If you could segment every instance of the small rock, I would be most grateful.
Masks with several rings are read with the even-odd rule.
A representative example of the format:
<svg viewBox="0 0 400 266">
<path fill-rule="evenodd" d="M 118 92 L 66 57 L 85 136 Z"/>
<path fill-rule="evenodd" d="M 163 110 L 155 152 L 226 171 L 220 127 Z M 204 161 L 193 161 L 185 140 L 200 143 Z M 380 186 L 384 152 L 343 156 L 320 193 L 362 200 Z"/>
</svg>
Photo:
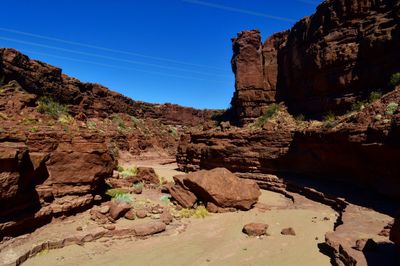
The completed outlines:
<svg viewBox="0 0 400 266">
<path fill-rule="evenodd" d="M 146 211 L 142 209 L 138 210 L 136 212 L 136 217 L 140 218 L 141 219 L 146 218 L 147 216 L 147 211 Z"/>
<path fill-rule="evenodd" d="M 95 195 L 94 197 L 94 201 L 101 201 L 102 200 L 102 196 L 100 195 Z"/>
<path fill-rule="evenodd" d="M 110 210 L 110 206 L 106 205 L 105 205 L 103 206 L 99 209 L 99 211 L 100 213 L 105 214 L 109 212 Z"/>
<path fill-rule="evenodd" d="M 133 192 L 135 194 L 141 194 L 143 190 L 143 187 L 134 187 Z"/>
<path fill-rule="evenodd" d="M 111 230 L 115 230 L 116 226 L 114 225 L 104 225 L 103 228 L 104 228 L 111 231 Z"/>
<path fill-rule="evenodd" d="M 153 222 L 148 224 L 135 225 L 133 228 L 134 232 L 136 236 L 146 236 L 158 233 L 166 230 L 166 226 L 164 223 L 160 222 Z"/>
<path fill-rule="evenodd" d="M 159 214 L 152 214 L 151 217 L 152 219 L 157 220 L 161 218 L 161 215 Z"/>
<path fill-rule="evenodd" d="M 266 235 L 266 232 L 268 228 L 268 226 L 267 224 L 259 223 L 249 223 L 251 224 L 247 224 L 243 227 L 242 232 L 250 236 L 257 236 Z"/>
<path fill-rule="evenodd" d="M 75 229 L 78 231 L 82 231 L 83 230 L 82 226 L 79 226 Z"/>
<path fill-rule="evenodd" d="M 377 249 L 378 248 L 378 244 L 372 239 L 360 239 L 356 241 L 356 245 L 353 248 L 359 251 L 373 251 Z"/>
<path fill-rule="evenodd" d="M 133 210 L 129 210 L 124 216 L 126 219 L 130 220 L 134 220 L 135 218 L 135 212 Z"/>
<path fill-rule="evenodd" d="M 324 217 L 323 220 L 325 221 L 329 221 L 331 219 L 328 217 Z"/>
<path fill-rule="evenodd" d="M 293 228 L 291 227 L 287 228 L 282 229 L 281 234 L 284 235 L 290 235 L 295 236 L 296 234 Z"/>
<path fill-rule="evenodd" d="M 116 202 L 112 201 L 110 204 L 109 214 L 112 219 L 117 220 L 121 217 L 125 215 L 125 213 L 129 211 L 131 208 L 131 207 L 128 203 L 120 202 Z"/>
<path fill-rule="evenodd" d="M 168 225 L 173 221 L 173 217 L 168 209 L 164 209 L 163 213 L 162 213 L 160 218 L 162 222 L 166 224 L 167 225 Z"/>
</svg>

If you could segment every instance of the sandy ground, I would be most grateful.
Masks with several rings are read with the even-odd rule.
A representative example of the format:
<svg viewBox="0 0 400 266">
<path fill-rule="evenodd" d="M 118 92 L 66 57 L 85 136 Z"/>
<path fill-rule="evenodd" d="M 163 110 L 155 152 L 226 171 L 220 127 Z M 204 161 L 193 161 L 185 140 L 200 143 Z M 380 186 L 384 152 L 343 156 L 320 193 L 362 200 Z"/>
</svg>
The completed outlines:
<svg viewBox="0 0 400 266">
<path fill-rule="evenodd" d="M 263 212 L 256 208 L 247 212 L 239 212 L 223 214 L 215 214 L 203 219 L 182 219 L 182 222 L 188 226 L 184 232 L 173 229 L 166 233 L 143 240 L 118 239 L 104 239 L 89 243 L 82 246 L 75 245 L 47 252 L 43 252 L 27 261 L 23 265 L 298 265 L 330 265 L 330 258 L 319 252 L 318 243 L 324 242 L 324 235 L 327 231 L 331 231 L 337 214 L 329 207 L 300 197 L 296 205 L 280 194 L 264 191 L 259 201 L 267 205 L 272 209 Z M 261 238 L 249 238 L 241 232 L 243 225 L 251 222 L 263 222 L 269 225 L 268 236 Z M 297 236 L 284 236 L 279 233 L 284 227 L 293 227 L 296 232 Z"/>
</svg>

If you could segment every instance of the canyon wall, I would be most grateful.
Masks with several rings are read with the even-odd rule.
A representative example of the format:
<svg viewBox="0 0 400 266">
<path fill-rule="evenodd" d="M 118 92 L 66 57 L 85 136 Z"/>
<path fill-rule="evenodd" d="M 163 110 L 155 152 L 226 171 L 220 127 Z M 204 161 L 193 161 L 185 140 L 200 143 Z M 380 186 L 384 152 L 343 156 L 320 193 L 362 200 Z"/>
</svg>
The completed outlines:
<svg viewBox="0 0 400 266">
<path fill-rule="evenodd" d="M 264 112 L 265 106 L 276 101 L 276 89 L 278 73 L 278 64 L 277 59 L 278 51 L 285 42 L 288 32 L 278 33 L 272 36 L 262 45 L 260 32 L 256 30 L 250 31 L 240 32 L 237 37 L 232 40 L 233 44 L 233 49 L 232 68 L 235 75 L 235 92 L 231 103 L 235 118 L 240 124 L 244 124 L 253 120 L 258 117 Z"/>
<path fill-rule="evenodd" d="M 39 61 L 31 60 L 26 56 L 13 49 L 6 49 L 4 48 L 0 50 L 0 81 L 5 84 L 11 81 L 17 81 L 27 92 L 41 96 L 45 95 L 53 98 L 59 102 L 68 105 L 70 112 L 74 115 L 82 114 L 88 117 L 103 117 L 115 113 L 125 113 L 140 118 L 151 118 L 160 120 L 163 124 L 195 126 L 209 120 L 214 111 L 212 110 L 198 110 L 173 104 L 153 104 L 139 101 L 135 101 L 116 92 L 111 91 L 100 84 L 84 83 L 76 79 L 63 74 L 61 69 Z"/>
<path fill-rule="evenodd" d="M 400 169 L 398 165 L 398 159 L 400 155 L 400 112 L 390 115 L 385 113 L 386 106 L 391 102 L 400 102 L 400 86 L 394 91 L 389 93 L 360 112 L 344 118 L 333 128 L 325 126 L 321 123 L 307 126 L 296 125 L 278 128 L 274 128 L 267 123 L 264 128 L 257 129 L 251 128 L 232 128 L 224 131 L 216 129 L 212 131 L 194 132 L 182 137 L 177 156 L 177 160 L 180 170 L 191 171 L 202 169 L 210 169 L 223 166 L 243 177 L 256 179 L 263 185 L 265 174 L 273 174 L 281 177 L 300 176 L 322 181 L 343 181 L 388 197 L 400 199 L 400 192 L 398 188 L 400 184 Z"/>
<path fill-rule="evenodd" d="M 231 110 L 236 116 L 233 121 L 244 128 L 224 128 L 192 133 L 182 138 L 177 157 L 179 167 L 186 171 L 224 166 L 244 177 L 256 178 L 262 184 L 266 175 L 273 174 L 285 177 L 298 176 L 320 180 L 342 181 L 366 188 L 386 196 L 400 199 L 400 192 L 394 188 L 399 186 L 400 169 L 396 162 L 400 154 L 399 137 L 399 111 L 389 114 L 386 110 L 389 104 L 400 104 L 400 90 L 389 86 L 390 75 L 400 71 L 400 2 L 392 0 L 328 0 L 320 4 L 314 14 L 301 20 L 288 31 L 273 35 L 262 45 L 259 31 L 240 32 L 233 42 L 233 70 L 236 76 L 236 85 Z M 307 118 L 320 118 L 331 111 L 337 114 L 343 114 L 349 111 L 352 104 L 359 100 L 367 98 L 370 91 L 381 90 L 384 95 L 380 100 L 365 105 L 365 109 L 339 117 L 329 125 L 319 122 L 298 121 L 289 125 L 280 124 L 279 119 L 274 119 L 278 126 L 268 122 L 257 129 L 249 124 L 262 115 L 269 104 L 281 102 L 288 107 L 288 118 L 302 113 Z"/>
<path fill-rule="evenodd" d="M 388 85 L 391 74 L 399 72 L 400 50 L 400 2 L 393 0 L 357 0 L 353 1 L 343 0 L 328 0 L 319 5 L 315 14 L 296 23 L 291 30 L 275 34 L 266 40 L 262 46 L 259 31 L 240 32 L 233 42 L 233 70 L 236 76 L 236 87 L 232 103 L 238 124 L 245 124 L 260 116 L 267 105 L 274 102 L 285 102 L 291 113 L 302 114 L 311 117 L 321 117 L 331 111 L 338 114 L 346 112 L 354 102 L 365 97 L 372 91 L 380 90 L 385 92 L 389 90 Z"/>
</svg>

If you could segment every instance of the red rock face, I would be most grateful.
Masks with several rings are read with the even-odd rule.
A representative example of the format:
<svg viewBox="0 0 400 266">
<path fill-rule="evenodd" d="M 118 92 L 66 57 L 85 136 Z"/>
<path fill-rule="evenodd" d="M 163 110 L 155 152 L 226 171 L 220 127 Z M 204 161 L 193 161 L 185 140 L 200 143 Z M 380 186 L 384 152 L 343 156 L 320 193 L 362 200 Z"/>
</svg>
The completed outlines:
<svg viewBox="0 0 400 266">
<path fill-rule="evenodd" d="M 73 136 L 57 131 L 33 134 L 21 131 L 17 132 L 0 132 L 0 180 L 3 184 L 0 189 L 0 238 L 7 236 L 14 236 L 35 228 L 46 222 L 50 222 L 52 217 L 71 214 L 89 207 L 93 204 L 95 195 L 102 193 L 105 177 L 111 177 L 115 164 L 114 159 L 107 148 L 103 138 L 99 136 Z"/>
<path fill-rule="evenodd" d="M 158 119 L 165 124 L 178 125 L 197 125 L 209 120 L 214 111 L 210 110 L 197 110 L 192 108 L 188 108 L 173 104 L 151 104 L 143 102 L 135 101 L 118 93 L 111 91 L 102 85 L 90 83 L 83 83 L 76 79 L 62 74 L 62 70 L 53 66 L 37 61 L 31 60 L 26 56 L 13 49 L 0 49 L 0 78 L 4 76 L 4 84 L 14 80 L 18 82 L 22 87 L 30 93 L 35 94 L 40 96 L 45 95 L 50 96 L 61 103 L 67 104 L 71 113 L 75 115 L 83 113 L 89 117 L 104 117 L 107 115 L 115 113 L 124 113 L 132 115 L 138 118 L 151 118 Z"/>
<path fill-rule="evenodd" d="M 177 155 L 177 163 L 182 170 L 189 171 L 219 167 L 226 167 L 231 171 L 245 177 L 249 174 L 259 181 L 260 187 L 265 180 L 263 174 L 292 175 L 298 175 L 319 180 L 338 180 L 369 188 L 383 195 L 399 199 L 400 171 L 398 164 L 398 159 L 400 155 L 399 143 L 400 113 L 392 115 L 385 115 L 385 109 L 389 102 L 400 102 L 400 87 L 386 95 L 380 100 L 370 105 L 357 114 L 344 119 L 337 127 L 330 129 L 323 126 L 319 126 L 304 128 L 293 126 L 277 130 L 262 129 L 254 130 L 247 128 L 234 128 L 228 131 L 215 131 L 194 132 L 182 139 Z M 376 116 L 381 116 L 381 120 L 376 120 Z"/>
<path fill-rule="evenodd" d="M 236 76 L 236 88 L 232 103 L 239 124 L 247 124 L 262 114 L 267 104 L 277 101 L 284 101 L 289 108 L 290 112 L 315 117 L 321 117 L 329 111 L 342 113 L 350 109 L 351 104 L 375 90 L 387 90 L 390 76 L 399 70 L 400 50 L 400 6 L 397 1 L 329 0 L 321 4 L 314 15 L 302 19 L 289 31 L 274 34 L 262 45 L 259 31 L 248 31 L 239 33 L 237 38 L 233 39 L 234 54 L 232 62 L 234 72 Z"/>
<path fill-rule="evenodd" d="M 285 42 L 287 32 L 279 33 L 272 36 L 262 46 L 260 32 L 256 30 L 240 32 L 237 37 L 233 39 L 233 50 L 234 54 L 232 60 L 232 67 L 236 77 L 236 81 L 235 86 L 236 90 L 232 102 L 232 106 L 237 120 L 241 124 L 247 123 L 260 116 L 263 112 L 263 108 L 268 104 L 275 102 L 276 87 L 278 70 L 277 57 L 278 48 Z"/>
<path fill-rule="evenodd" d="M 315 116 L 322 115 L 328 111 L 341 112 L 349 109 L 350 105 L 360 96 L 373 90 L 386 89 L 390 75 L 400 70 L 399 64 L 400 56 L 399 50 L 400 46 L 400 21 L 399 17 L 400 6 L 398 1 L 330 0 L 323 3 L 318 7 L 315 14 L 300 21 L 291 29 L 285 46 L 279 53 L 279 66 L 278 99 L 285 101 L 292 112 Z"/>
</svg>

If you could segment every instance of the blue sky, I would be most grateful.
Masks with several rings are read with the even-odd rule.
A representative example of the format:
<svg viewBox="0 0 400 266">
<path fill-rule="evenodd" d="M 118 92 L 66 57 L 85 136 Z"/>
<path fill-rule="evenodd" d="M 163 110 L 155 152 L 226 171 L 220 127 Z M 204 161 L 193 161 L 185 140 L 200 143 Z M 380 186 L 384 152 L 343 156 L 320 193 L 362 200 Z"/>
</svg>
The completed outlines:
<svg viewBox="0 0 400 266">
<path fill-rule="evenodd" d="M 234 76 L 231 70 L 230 60 L 232 55 L 231 40 L 239 31 L 251 29 L 260 29 L 264 40 L 272 33 L 287 29 L 304 16 L 312 14 L 320 0 L 284 0 L 280 1 L 252 0 L 117 0 L 110 1 L 102 0 L 69 1 L 18 0 L 3 2 L 0 29 L 0 46 L 16 48 L 31 57 L 62 68 L 64 73 L 84 81 L 100 83 L 133 99 L 156 103 L 170 102 L 198 108 L 227 108 L 234 90 Z"/>
</svg>

